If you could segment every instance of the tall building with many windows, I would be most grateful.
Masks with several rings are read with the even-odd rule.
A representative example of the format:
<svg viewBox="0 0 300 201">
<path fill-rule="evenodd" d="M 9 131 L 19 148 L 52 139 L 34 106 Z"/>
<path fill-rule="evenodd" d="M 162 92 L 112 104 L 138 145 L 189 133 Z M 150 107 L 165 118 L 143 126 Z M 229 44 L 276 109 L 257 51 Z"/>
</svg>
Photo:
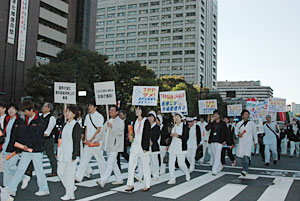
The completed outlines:
<svg viewBox="0 0 300 201">
<path fill-rule="evenodd" d="M 198 84 L 203 80 L 203 85 L 210 88 L 216 88 L 217 76 L 217 0 L 98 0 L 97 13 L 96 39 L 95 48 L 99 53 L 106 54 L 109 58 L 110 62 L 133 61 L 140 61 L 140 63 L 153 69 L 155 73 L 158 77 L 166 75 L 182 75 L 189 83 Z"/>
</svg>

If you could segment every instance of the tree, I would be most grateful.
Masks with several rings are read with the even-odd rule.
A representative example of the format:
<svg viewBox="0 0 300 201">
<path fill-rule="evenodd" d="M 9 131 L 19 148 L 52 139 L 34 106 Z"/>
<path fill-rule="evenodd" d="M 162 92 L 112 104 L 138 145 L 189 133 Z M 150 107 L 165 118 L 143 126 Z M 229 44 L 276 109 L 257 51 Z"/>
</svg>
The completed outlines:
<svg viewBox="0 0 300 201">
<path fill-rule="evenodd" d="M 28 70 L 27 75 L 27 79 L 26 90 L 27 94 L 34 97 L 33 100 L 36 103 L 41 104 L 47 101 L 53 102 L 54 98 L 54 82 L 76 82 L 77 90 L 86 90 L 89 98 L 94 98 L 94 88 L 93 83 L 96 82 L 114 80 L 116 72 L 113 66 L 109 65 L 108 61 L 108 57 L 86 49 L 84 49 L 79 46 L 73 46 L 71 47 L 66 47 L 58 54 L 56 58 L 51 59 L 50 63 L 34 67 Z M 77 102 L 82 103 L 87 101 L 86 99 L 81 99 Z"/>
</svg>

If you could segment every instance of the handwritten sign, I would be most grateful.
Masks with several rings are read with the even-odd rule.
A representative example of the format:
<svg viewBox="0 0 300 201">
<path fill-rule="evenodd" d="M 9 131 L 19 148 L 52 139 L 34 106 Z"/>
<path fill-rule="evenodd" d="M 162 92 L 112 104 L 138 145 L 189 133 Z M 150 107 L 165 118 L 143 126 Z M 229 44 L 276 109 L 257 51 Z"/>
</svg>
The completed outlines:
<svg viewBox="0 0 300 201">
<path fill-rule="evenodd" d="M 241 115 L 242 109 L 242 104 L 238 104 L 236 105 L 227 105 L 227 112 L 228 116 L 232 117 L 236 117 Z"/>
<path fill-rule="evenodd" d="M 115 82 L 113 81 L 109 81 L 107 82 L 102 82 L 94 83 L 94 87 L 95 95 L 96 105 L 116 105 L 116 101 L 115 86 Z"/>
<path fill-rule="evenodd" d="M 181 91 L 174 91 L 164 92 L 160 92 L 160 100 L 161 112 L 164 113 L 186 112 L 187 112 L 187 105 L 186 98 L 186 94 L 184 90 Z"/>
<path fill-rule="evenodd" d="M 76 104 L 76 83 L 54 82 L 54 102 L 57 103 L 72 104 Z"/>
<path fill-rule="evenodd" d="M 216 99 L 212 99 L 210 100 L 199 100 L 199 113 L 200 115 L 213 114 L 213 111 L 217 109 L 217 101 Z"/>
<path fill-rule="evenodd" d="M 134 86 L 133 88 L 132 105 L 152 106 L 157 106 L 158 96 L 159 87 L 153 86 Z"/>
<path fill-rule="evenodd" d="M 266 101 L 268 101 L 268 111 L 273 112 L 286 112 L 286 99 L 278 98 L 270 98 Z"/>
</svg>

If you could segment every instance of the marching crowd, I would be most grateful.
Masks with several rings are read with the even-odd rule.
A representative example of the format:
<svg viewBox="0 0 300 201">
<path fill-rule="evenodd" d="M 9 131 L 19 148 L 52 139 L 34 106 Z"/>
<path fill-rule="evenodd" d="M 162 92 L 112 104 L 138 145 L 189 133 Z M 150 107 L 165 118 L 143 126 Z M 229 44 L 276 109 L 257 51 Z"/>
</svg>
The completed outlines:
<svg viewBox="0 0 300 201">
<path fill-rule="evenodd" d="M 244 110 L 241 115 L 241 121 L 236 123 L 233 117 L 221 116 L 220 111 L 215 110 L 212 117 L 206 122 L 206 116 L 194 117 L 186 117 L 180 112 L 174 114 L 172 122 L 165 123 L 164 115 L 157 111 L 147 112 L 145 107 L 139 106 L 135 108 L 136 119 L 132 122 L 127 118 L 126 111 L 120 109 L 116 106 L 111 106 L 107 120 L 97 111 L 97 105 L 93 102 L 89 102 L 87 114 L 84 118 L 84 111 L 81 107 L 70 106 L 64 111 L 65 121 L 63 115 L 56 119 L 53 115 L 53 106 L 50 102 L 44 104 L 40 115 L 36 110 L 34 104 L 30 101 L 24 101 L 19 106 L 13 103 L 8 104 L 0 103 L 0 140 L 1 148 L 0 167 L 3 174 L 3 191 L 14 197 L 21 182 L 21 189 L 26 189 L 34 170 L 36 175 L 39 190 L 34 195 L 43 196 L 50 194 L 45 173 L 43 169 L 43 155 L 45 151 L 50 162 L 52 171 L 49 177 L 58 176 L 65 189 L 65 195 L 60 199 L 65 200 L 75 199 L 76 182 L 82 182 L 84 177 L 89 179 L 94 172 L 89 163 L 93 156 L 96 159 L 100 174 L 100 178 L 96 183 L 103 189 L 113 171 L 116 178 L 112 185 L 123 185 L 123 180 L 121 173 L 121 156 L 128 161 L 128 167 L 127 192 L 132 192 L 134 188 L 134 179 L 145 182 L 143 191 L 149 191 L 151 187 L 151 180 L 157 180 L 162 175 L 166 174 L 167 165 L 170 177 L 168 183 L 170 185 L 176 184 L 175 167 L 180 168 L 185 174 L 186 181 L 190 181 L 190 173 L 194 171 L 196 162 L 205 163 L 206 156 L 210 154 L 209 161 L 212 166 L 212 175 L 217 175 L 225 166 L 226 153 L 234 167 L 236 163 L 236 157 L 242 160 L 242 176 L 247 175 L 251 161 L 251 156 L 259 150 L 266 166 L 270 165 L 271 154 L 275 166 L 281 154 L 287 155 L 288 142 L 290 146 L 290 157 L 294 157 L 294 151 L 299 156 L 300 136 L 299 131 L 300 123 L 296 118 L 291 122 L 286 122 L 282 129 L 267 115 L 263 134 L 257 133 L 256 124 L 250 120 L 250 111 Z M 25 119 L 19 116 L 20 110 L 25 114 Z"/>
</svg>

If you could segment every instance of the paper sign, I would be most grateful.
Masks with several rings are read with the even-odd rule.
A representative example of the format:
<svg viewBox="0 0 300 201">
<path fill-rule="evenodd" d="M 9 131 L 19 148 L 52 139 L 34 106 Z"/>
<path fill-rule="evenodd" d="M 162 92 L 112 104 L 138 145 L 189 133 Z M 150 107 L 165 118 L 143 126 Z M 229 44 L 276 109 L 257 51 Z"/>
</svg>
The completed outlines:
<svg viewBox="0 0 300 201">
<path fill-rule="evenodd" d="M 268 101 L 268 111 L 273 112 L 286 112 L 286 99 L 276 98 L 269 98 Z"/>
<path fill-rule="evenodd" d="M 102 82 L 94 83 L 94 87 L 95 95 L 96 105 L 116 105 L 116 98 L 115 89 L 115 85 L 114 81 L 109 81 L 107 82 Z"/>
<path fill-rule="evenodd" d="M 255 125 L 256 123 L 256 128 L 257 134 L 259 134 L 264 133 L 263 124 L 263 120 L 260 118 L 256 119 L 254 121 Z"/>
<path fill-rule="evenodd" d="M 157 106 L 158 96 L 159 87 L 153 86 L 134 86 L 133 89 L 132 105 L 151 106 Z"/>
<path fill-rule="evenodd" d="M 236 117 L 241 115 L 242 109 L 242 104 L 238 104 L 236 105 L 227 105 L 227 112 L 228 116 L 232 117 Z"/>
<path fill-rule="evenodd" d="M 54 102 L 57 103 L 72 104 L 76 104 L 76 83 L 54 82 Z"/>
<path fill-rule="evenodd" d="M 198 105 L 199 103 L 199 113 L 200 115 L 213 114 L 213 111 L 217 109 L 217 100 L 215 99 L 211 99 L 213 100 L 199 100 Z"/>
<path fill-rule="evenodd" d="M 186 94 L 184 90 L 181 91 L 174 91 L 164 92 L 160 92 L 160 102 L 161 112 L 164 113 L 186 112 L 187 112 L 187 105 L 186 98 Z"/>
</svg>

